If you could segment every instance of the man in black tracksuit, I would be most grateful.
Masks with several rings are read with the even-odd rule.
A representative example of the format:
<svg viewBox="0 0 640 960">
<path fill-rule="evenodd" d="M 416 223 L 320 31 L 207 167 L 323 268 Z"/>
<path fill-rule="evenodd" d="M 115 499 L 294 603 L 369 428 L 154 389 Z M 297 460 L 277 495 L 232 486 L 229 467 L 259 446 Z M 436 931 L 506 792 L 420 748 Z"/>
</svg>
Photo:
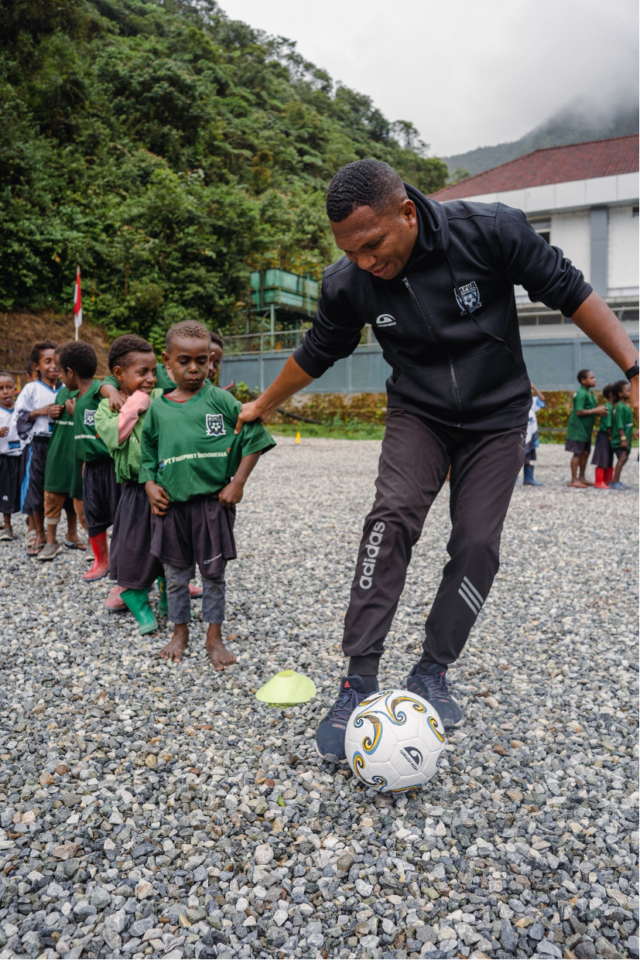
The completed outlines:
<svg viewBox="0 0 640 960">
<path fill-rule="evenodd" d="M 522 212 L 499 204 L 472 203 L 462 200 L 439 204 L 400 180 L 395 171 L 380 162 L 367 160 L 348 165 L 337 173 L 328 189 L 327 210 L 336 241 L 347 255 L 325 271 L 320 302 L 313 326 L 278 378 L 257 401 L 244 407 L 239 422 L 266 417 L 275 406 L 356 350 L 364 324 L 370 325 L 393 372 L 387 382 L 388 409 L 373 508 L 365 521 L 345 623 L 343 650 L 351 661 L 337 701 L 321 723 L 316 739 L 320 754 L 344 758 L 344 732 L 350 712 L 377 687 L 378 665 L 404 584 L 413 546 L 419 538 L 427 514 L 451 467 L 451 536 L 447 547 L 450 557 L 428 618 L 422 657 L 409 674 L 406 687 L 433 703 L 447 728 L 461 723 L 462 712 L 448 689 L 445 669 L 459 657 L 498 571 L 501 530 L 521 464 L 532 391 L 523 358 L 513 286 L 522 284 L 532 298 L 572 318 L 625 370 L 635 362 L 634 347 L 615 317 L 572 264 L 535 232 Z"/>
</svg>

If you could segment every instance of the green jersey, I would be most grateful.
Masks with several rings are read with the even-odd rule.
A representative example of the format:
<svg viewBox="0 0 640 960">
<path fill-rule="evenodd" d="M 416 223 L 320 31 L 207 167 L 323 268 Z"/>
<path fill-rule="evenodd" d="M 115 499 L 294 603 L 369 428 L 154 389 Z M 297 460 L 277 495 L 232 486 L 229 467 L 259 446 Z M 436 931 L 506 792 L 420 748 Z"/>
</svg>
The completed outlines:
<svg viewBox="0 0 640 960">
<path fill-rule="evenodd" d="M 100 392 L 101 387 L 106 383 L 119 387 L 114 377 L 108 377 L 104 381 L 94 380 L 87 392 L 77 397 L 74 414 L 76 453 L 80 461 L 91 461 L 109 456 L 109 451 L 97 434 L 95 424 L 95 413 L 102 399 Z"/>
<path fill-rule="evenodd" d="M 49 492 L 56 493 L 64 493 L 78 496 L 78 490 L 82 485 L 82 465 L 76 456 L 74 434 L 74 417 L 64 408 L 59 418 L 53 422 L 52 436 L 48 448 L 45 470 L 44 489 Z M 66 400 L 77 397 L 78 391 L 69 391 L 66 387 L 62 387 L 56 394 L 55 403 L 64 406 Z M 81 492 L 78 498 L 82 497 Z"/>
<path fill-rule="evenodd" d="M 578 416 L 577 411 L 589 410 L 596 407 L 598 404 L 595 396 L 591 390 L 582 385 L 574 395 L 573 402 L 573 409 L 568 422 L 567 431 L 566 436 L 567 440 L 571 440 L 590 443 L 595 419 L 595 415 L 589 416 Z"/>
<path fill-rule="evenodd" d="M 140 468 L 141 456 L 141 439 L 143 426 L 147 411 L 141 413 L 128 437 L 120 444 L 118 438 L 118 429 L 119 411 L 114 412 L 110 409 L 109 398 L 103 398 L 95 414 L 95 425 L 101 440 L 105 443 L 114 461 L 117 482 L 130 481 L 137 481 Z M 163 394 L 162 388 L 155 388 L 150 395 L 152 401 Z"/>
<path fill-rule="evenodd" d="M 599 431 L 606 433 L 613 427 L 613 422 L 615 411 L 615 406 L 607 400 L 604 405 L 606 409 L 606 413 L 600 418 L 599 427 Z"/>
<path fill-rule="evenodd" d="M 176 387 L 176 383 L 169 376 L 165 366 L 162 362 L 158 362 L 156 373 L 157 379 L 157 387 L 164 391 L 164 392 L 174 390 Z"/>
<path fill-rule="evenodd" d="M 633 414 L 628 405 L 621 400 L 616 404 L 611 440 L 611 446 L 613 450 L 621 449 L 622 441 L 619 431 L 622 430 L 628 441 L 628 448 L 631 449 L 633 428 Z"/>
<path fill-rule="evenodd" d="M 153 401 L 147 413 L 142 433 L 142 461 L 138 482 L 154 481 L 163 487 L 173 502 L 184 502 L 200 495 L 208 495 L 218 492 L 232 479 L 243 457 L 255 453 L 264 452 L 275 446 L 275 442 L 263 425 L 257 422 L 245 424 L 237 436 L 234 431 L 241 404 L 227 392 L 206 384 L 195 396 L 184 402 L 175 402 L 164 395 Z"/>
</svg>

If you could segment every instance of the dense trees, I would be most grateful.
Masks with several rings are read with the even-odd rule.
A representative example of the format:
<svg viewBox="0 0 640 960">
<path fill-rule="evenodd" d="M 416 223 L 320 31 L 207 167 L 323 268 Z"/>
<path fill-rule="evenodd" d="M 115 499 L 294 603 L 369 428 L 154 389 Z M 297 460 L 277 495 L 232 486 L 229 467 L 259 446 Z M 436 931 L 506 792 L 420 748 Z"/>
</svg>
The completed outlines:
<svg viewBox="0 0 640 960">
<path fill-rule="evenodd" d="M 0 220 L 3 255 L 0 261 L 0 299 L 4 307 L 69 308 L 76 262 L 83 267 L 85 312 L 113 333 L 136 330 L 160 341 L 168 324 L 187 317 L 197 317 L 217 327 L 228 328 L 240 317 L 251 263 L 277 262 L 295 269 L 316 271 L 336 256 L 324 214 L 324 191 L 331 176 L 345 162 L 372 155 L 393 164 L 405 178 L 427 193 L 445 184 L 448 169 L 438 160 L 425 157 L 411 123 L 390 124 L 365 96 L 333 83 L 327 73 L 304 61 L 289 42 L 265 37 L 241 23 L 228 20 L 210 0 L 150 2 L 138 0 L 17 0 L 0 8 Z"/>
</svg>

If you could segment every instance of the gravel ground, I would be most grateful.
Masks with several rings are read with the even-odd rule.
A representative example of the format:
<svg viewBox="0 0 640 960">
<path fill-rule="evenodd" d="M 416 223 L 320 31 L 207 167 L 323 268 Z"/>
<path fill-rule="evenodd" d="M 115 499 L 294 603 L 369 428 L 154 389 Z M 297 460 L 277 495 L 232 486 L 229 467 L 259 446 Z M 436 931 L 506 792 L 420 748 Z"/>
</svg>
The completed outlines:
<svg viewBox="0 0 640 960">
<path fill-rule="evenodd" d="M 545 487 L 516 489 L 504 532 L 502 568 L 463 658 L 449 673 L 466 711 L 465 725 L 448 739 L 448 765 L 421 793 L 389 799 L 360 788 L 348 770 L 319 762 L 312 743 L 315 726 L 333 698 L 343 665 L 340 649 L 341 626 L 362 518 L 371 501 L 379 444 L 372 442 L 282 440 L 256 469 L 236 524 L 240 559 L 229 567 L 228 632 L 239 663 L 225 675 L 207 666 L 199 603 L 194 603 L 193 648 L 181 666 L 170 665 L 153 657 L 170 629 L 140 640 L 129 615 L 110 615 L 102 608 L 107 583 L 80 583 L 86 560 L 69 551 L 49 565 L 27 560 L 22 541 L 0 545 L 5 654 L 0 705 L 0 957 L 638 957 L 636 641 L 637 463 L 625 470 L 630 493 L 567 490 L 568 455 L 558 447 L 542 446 L 536 473 Z M 413 562 L 384 664 L 383 683 L 401 685 L 419 650 L 422 626 L 445 559 L 448 490 L 437 501 Z M 256 701 L 252 693 L 270 676 L 284 668 L 296 668 L 315 679 L 319 696 L 307 705 L 280 712 Z"/>
</svg>

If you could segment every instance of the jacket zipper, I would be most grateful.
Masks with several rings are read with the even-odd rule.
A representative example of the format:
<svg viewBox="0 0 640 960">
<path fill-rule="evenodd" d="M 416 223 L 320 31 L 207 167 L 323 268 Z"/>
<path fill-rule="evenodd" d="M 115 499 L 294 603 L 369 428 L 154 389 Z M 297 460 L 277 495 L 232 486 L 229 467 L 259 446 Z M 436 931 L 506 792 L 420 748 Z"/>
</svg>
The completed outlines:
<svg viewBox="0 0 640 960">
<path fill-rule="evenodd" d="M 403 277 L 402 281 L 408 292 L 415 311 L 419 318 L 426 327 L 432 341 L 441 345 L 439 338 L 436 333 L 426 312 L 423 308 L 407 277 Z M 452 356 L 448 353 L 446 354 L 448 365 L 452 392 L 455 406 L 462 412 L 464 407 L 454 363 Z"/>
</svg>

